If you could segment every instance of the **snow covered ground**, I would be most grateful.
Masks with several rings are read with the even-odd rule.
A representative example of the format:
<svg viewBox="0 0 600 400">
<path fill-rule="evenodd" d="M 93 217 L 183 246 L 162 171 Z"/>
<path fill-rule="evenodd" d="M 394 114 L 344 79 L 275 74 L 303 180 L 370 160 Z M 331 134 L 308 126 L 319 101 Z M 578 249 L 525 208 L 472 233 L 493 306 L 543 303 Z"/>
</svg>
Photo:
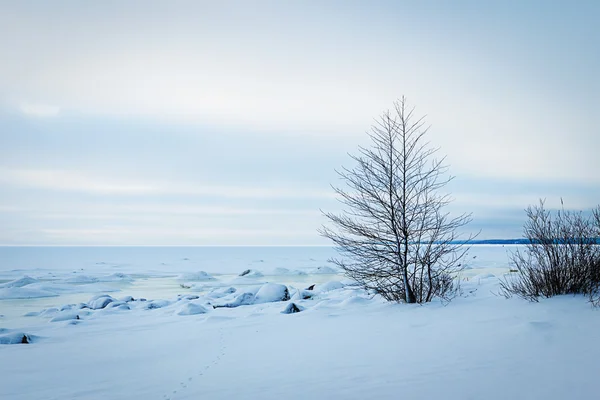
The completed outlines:
<svg viewBox="0 0 600 400">
<path fill-rule="evenodd" d="M 600 314 L 580 297 L 560 297 L 533 303 L 496 296 L 499 277 L 509 271 L 506 252 L 509 246 L 475 246 L 470 252 L 462 283 L 463 294 L 448 305 L 436 302 L 422 306 L 387 303 L 362 291 L 335 271 L 325 261 L 333 254 L 330 248 L 0 248 L 0 344 L 0 399 L 359 399 L 372 398 L 437 399 L 539 399 L 598 398 L 597 361 L 600 357 Z"/>
</svg>

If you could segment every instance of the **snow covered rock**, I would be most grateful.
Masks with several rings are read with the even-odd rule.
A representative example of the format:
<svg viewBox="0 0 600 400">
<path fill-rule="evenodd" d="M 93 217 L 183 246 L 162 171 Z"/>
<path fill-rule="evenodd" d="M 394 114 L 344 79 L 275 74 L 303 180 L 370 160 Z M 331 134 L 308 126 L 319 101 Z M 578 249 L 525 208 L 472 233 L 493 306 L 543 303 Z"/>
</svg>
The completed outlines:
<svg viewBox="0 0 600 400">
<path fill-rule="evenodd" d="M 293 302 L 289 304 L 288 305 L 281 313 L 284 314 L 288 314 L 297 313 L 303 311 L 304 311 L 304 307 L 297 305 Z"/>
<path fill-rule="evenodd" d="M 80 316 L 78 312 L 70 311 L 64 311 L 59 313 L 49 321 L 52 322 L 56 322 L 74 320 L 79 320 Z"/>
<path fill-rule="evenodd" d="M 169 306 L 172 302 L 165 300 L 153 300 L 148 302 L 145 306 L 145 309 L 149 309 L 148 310 L 161 308 Z"/>
<path fill-rule="evenodd" d="M 217 288 L 211 291 L 208 295 L 213 299 L 218 298 L 224 297 L 234 293 L 238 290 L 234 287 L 226 287 L 224 288 Z"/>
<path fill-rule="evenodd" d="M 191 303 L 186 303 L 178 310 L 177 314 L 182 316 L 191 315 L 203 314 L 209 312 L 206 308 L 199 304 Z"/>
<path fill-rule="evenodd" d="M 199 297 L 198 295 L 186 294 L 184 295 L 178 295 L 177 301 L 186 300 L 194 300 L 199 299 Z"/>
<path fill-rule="evenodd" d="M 285 285 L 273 283 L 265 283 L 259 290 L 256 294 L 254 301 L 254 304 L 257 304 L 273 302 L 286 301 L 290 299 L 289 290 Z"/>
<path fill-rule="evenodd" d="M 109 304 L 117 300 L 115 299 L 109 295 L 103 294 L 105 295 L 101 295 L 93 297 L 88 303 L 88 307 L 93 310 L 103 309 L 104 308 Z"/>
<path fill-rule="evenodd" d="M 38 338 L 37 336 L 28 334 L 21 332 L 7 333 L 9 334 L 0 335 L 0 344 L 26 344 L 35 342 Z"/>
<path fill-rule="evenodd" d="M 254 304 L 255 297 L 254 293 L 248 292 L 246 292 L 239 295 L 232 301 L 224 304 L 219 305 L 215 305 L 212 307 L 216 308 L 220 308 L 222 307 L 229 308 L 233 308 L 244 305 L 249 305 Z"/>
<path fill-rule="evenodd" d="M 255 277 L 261 277 L 264 275 L 259 271 L 251 269 L 248 269 L 239 274 L 240 277 L 246 277 L 250 278 Z"/>
</svg>

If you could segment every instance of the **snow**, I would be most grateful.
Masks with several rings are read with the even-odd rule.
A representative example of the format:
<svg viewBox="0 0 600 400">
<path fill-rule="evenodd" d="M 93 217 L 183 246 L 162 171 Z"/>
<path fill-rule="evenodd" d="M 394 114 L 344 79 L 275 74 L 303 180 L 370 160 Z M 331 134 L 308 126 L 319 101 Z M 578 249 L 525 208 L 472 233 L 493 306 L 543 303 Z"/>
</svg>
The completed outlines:
<svg viewBox="0 0 600 400">
<path fill-rule="evenodd" d="M 283 250 L 253 249 L 222 270 L 209 271 L 214 285 L 203 292 L 180 288 L 179 276 L 197 271 L 202 256 L 183 247 L 161 271 L 153 260 L 152 271 L 123 266 L 128 279 L 107 282 L 119 295 L 97 290 L 98 284 L 67 283 L 72 271 L 47 270 L 0 265 L 1 291 L 46 285 L 45 277 L 52 275 L 53 283 L 63 288 L 55 297 L 0 300 L 0 314 L 4 315 L 0 332 L 0 398 L 5 399 L 200 399 L 347 399 L 370 398 L 395 399 L 535 399 L 596 398 L 598 393 L 596 360 L 600 358 L 600 317 L 582 296 L 562 296 L 534 303 L 496 296 L 500 278 L 509 271 L 505 247 L 474 246 L 468 270 L 464 272 L 461 295 L 448 304 L 437 301 L 424 305 L 391 304 L 358 288 L 339 274 L 311 274 L 330 256 L 310 248 L 283 255 Z M 277 271 L 271 266 L 284 265 L 307 274 L 263 275 L 272 282 L 264 284 L 252 279 L 232 285 L 243 265 L 248 265 L 261 258 L 262 271 Z M 106 264 L 91 263 L 98 269 L 84 274 L 97 278 L 111 276 L 113 265 L 133 265 L 132 257 L 119 248 Z M 35 280 L 18 287 L 5 285 L 27 277 Z M 286 315 L 294 303 L 301 312 Z M 295 299 L 283 301 L 286 289 Z M 300 293 L 312 293 L 312 298 L 302 299 Z M 315 283 L 314 290 L 304 290 Z M 30 343 L 22 344 L 24 335 Z"/>
<path fill-rule="evenodd" d="M 177 314 L 182 316 L 187 315 L 191 315 L 204 314 L 208 312 L 206 308 L 199 304 L 193 303 L 186 303 L 178 310 Z"/>
</svg>

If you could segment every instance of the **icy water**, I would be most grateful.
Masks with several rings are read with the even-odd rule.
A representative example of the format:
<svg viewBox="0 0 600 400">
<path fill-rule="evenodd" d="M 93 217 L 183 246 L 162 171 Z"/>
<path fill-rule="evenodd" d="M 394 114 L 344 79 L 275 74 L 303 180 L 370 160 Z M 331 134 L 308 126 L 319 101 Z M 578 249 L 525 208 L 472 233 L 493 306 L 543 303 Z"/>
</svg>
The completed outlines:
<svg viewBox="0 0 600 400">
<path fill-rule="evenodd" d="M 254 285 L 266 282 L 276 282 L 297 287 L 343 278 L 332 271 L 328 259 L 337 255 L 334 249 L 327 247 L 0 247 L 0 327 L 9 325 L 29 326 L 40 322 L 38 317 L 24 316 L 29 313 L 67 304 L 75 304 L 88 301 L 94 295 L 108 293 L 115 297 L 129 295 L 136 298 L 165 299 L 188 293 L 201 294 L 216 287 L 232 285 Z M 508 253 L 518 246 L 478 245 L 471 249 L 465 261 L 466 268 L 464 275 L 467 279 L 479 276 L 484 273 L 500 275 L 508 271 Z M 193 274 L 206 270 L 214 279 L 205 281 L 195 279 Z M 240 278 L 238 274 L 247 269 L 259 272 L 254 276 Z M 32 281 L 15 282 L 24 278 Z"/>
</svg>

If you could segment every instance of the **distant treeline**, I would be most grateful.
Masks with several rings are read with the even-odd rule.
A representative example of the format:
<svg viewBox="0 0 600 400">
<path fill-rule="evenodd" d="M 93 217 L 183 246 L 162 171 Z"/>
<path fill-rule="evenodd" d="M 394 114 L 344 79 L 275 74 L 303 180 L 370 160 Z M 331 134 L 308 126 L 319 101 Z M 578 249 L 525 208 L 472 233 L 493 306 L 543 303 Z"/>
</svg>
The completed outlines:
<svg viewBox="0 0 600 400">
<path fill-rule="evenodd" d="M 529 239 L 521 238 L 517 239 L 500 239 L 478 240 L 473 240 L 468 243 L 475 245 L 481 244 L 512 245 L 523 245 L 527 244 L 532 243 Z M 533 241 L 534 243 L 539 244 L 549 243 L 556 244 L 567 244 L 569 240 L 557 238 L 547 238 L 549 239 Z M 572 239 L 569 241 L 572 243 L 579 243 L 600 244 L 600 237 L 598 238 L 586 238 L 574 240 Z M 465 243 L 463 242 L 457 241 L 456 243 Z"/>
</svg>

